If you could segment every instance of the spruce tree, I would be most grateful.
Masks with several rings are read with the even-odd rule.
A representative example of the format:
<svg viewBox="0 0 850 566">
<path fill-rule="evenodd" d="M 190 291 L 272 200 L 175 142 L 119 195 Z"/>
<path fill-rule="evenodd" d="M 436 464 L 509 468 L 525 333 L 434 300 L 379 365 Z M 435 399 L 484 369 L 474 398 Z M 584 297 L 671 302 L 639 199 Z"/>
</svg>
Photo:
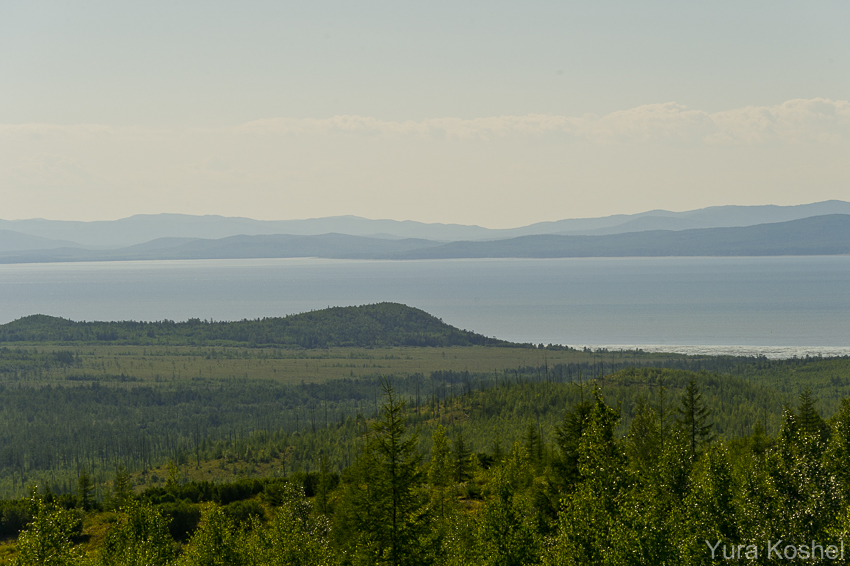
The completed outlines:
<svg viewBox="0 0 850 566">
<path fill-rule="evenodd" d="M 113 481 L 113 503 L 116 509 L 121 507 L 126 504 L 132 493 L 129 474 L 126 468 L 123 464 L 118 464 Z"/>
<path fill-rule="evenodd" d="M 78 479 L 78 505 L 85 511 L 90 510 L 93 506 L 93 501 L 92 496 L 94 489 L 94 483 L 86 469 L 84 467 Z"/>
<path fill-rule="evenodd" d="M 565 413 L 562 424 L 556 427 L 555 436 L 558 449 L 558 455 L 555 464 L 556 469 L 559 473 L 556 480 L 562 490 L 570 490 L 579 479 L 578 464 L 578 448 L 582 436 L 587 429 L 594 406 L 591 401 L 581 401 Z"/>
<path fill-rule="evenodd" d="M 471 478 L 470 467 L 471 469 L 471 450 L 467 447 L 461 430 L 458 430 L 454 438 L 452 450 L 454 469 L 454 481 L 457 483 L 463 483 Z"/>
<path fill-rule="evenodd" d="M 528 424 L 524 438 L 524 444 L 529 460 L 535 469 L 539 468 L 542 464 L 543 460 L 543 443 L 537 426 L 533 424 Z"/>
<path fill-rule="evenodd" d="M 713 438 L 712 430 L 713 424 L 709 421 L 710 411 L 704 404 L 695 380 L 692 376 L 682 397 L 678 412 L 677 423 L 682 427 L 688 438 L 692 457 L 697 455 L 698 446 L 706 442 L 710 442 Z"/>
<path fill-rule="evenodd" d="M 810 436 L 820 441 L 827 441 L 829 434 L 829 428 L 815 407 L 817 400 L 813 398 L 810 388 L 807 386 L 800 395 L 797 423 L 798 425 L 798 430 L 801 434 Z"/>
<path fill-rule="evenodd" d="M 405 403 L 397 398 L 391 385 L 384 381 L 383 386 L 384 402 L 382 406 L 383 418 L 372 424 L 371 432 L 363 451 L 349 472 L 339 509 L 335 514 L 337 528 L 333 531 L 339 543 L 363 562 L 391 564 L 417 564 L 419 555 L 417 544 L 425 522 L 425 503 L 419 490 L 422 480 L 420 465 L 421 457 L 417 450 L 419 436 L 407 434 L 404 412 Z"/>
<path fill-rule="evenodd" d="M 599 391 L 594 390 L 595 400 L 579 441 L 577 451 L 577 468 L 578 478 L 573 490 L 564 496 L 562 510 L 559 516 L 559 532 L 552 549 L 555 564 L 580 564 L 584 565 L 621 564 L 628 562 L 604 559 L 606 554 L 611 554 L 611 549 L 622 543 L 621 533 L 613 528 L 621 511 L 620 504 L 623 499 L 626 485 L 626 457 L 614 431 L 620 418 L 619 411 L 605 404 Z"/>
</svg>

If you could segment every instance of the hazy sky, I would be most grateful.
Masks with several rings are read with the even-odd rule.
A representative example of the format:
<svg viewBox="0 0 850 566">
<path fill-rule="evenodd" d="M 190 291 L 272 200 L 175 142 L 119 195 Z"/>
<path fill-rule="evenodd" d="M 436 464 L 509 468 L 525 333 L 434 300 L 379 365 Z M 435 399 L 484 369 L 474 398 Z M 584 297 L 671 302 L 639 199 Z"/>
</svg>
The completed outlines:
<svg viewBox="0 0 850 566">
<path fill-rule="evenodd" d="M 113 219 L 139 213 L 175 212 L 283 219 L 349 214 L 362 216 L 509 227 L 543 220 L 637 212 L 655 208 L 682 210 L 722 204 L 797 204 L 850 196 L 850 2 L 831 2 L 510 2 L 228 2 L 0 1 L 0 218 Z"/>
</svg>

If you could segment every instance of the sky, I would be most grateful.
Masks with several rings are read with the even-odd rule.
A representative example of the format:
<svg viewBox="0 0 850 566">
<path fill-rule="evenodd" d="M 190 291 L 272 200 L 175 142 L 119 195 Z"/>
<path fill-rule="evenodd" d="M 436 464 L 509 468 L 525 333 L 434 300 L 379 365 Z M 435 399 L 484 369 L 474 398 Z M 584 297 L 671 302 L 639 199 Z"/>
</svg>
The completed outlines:
<svg viewBox="0 0 850 566">
<path fill-rule="evenodd" d="M 106 220 L 162 212 L 288 219 L 344 215 L 507 228 L 541 221 L 666 209 L 679 211 L 717 205 L 800 204 L 850 196 L 850 2 L 665 2 L 512 2 L 266 1 L 224 2 L 0 1 L 0 219 Z"/>
</svg>

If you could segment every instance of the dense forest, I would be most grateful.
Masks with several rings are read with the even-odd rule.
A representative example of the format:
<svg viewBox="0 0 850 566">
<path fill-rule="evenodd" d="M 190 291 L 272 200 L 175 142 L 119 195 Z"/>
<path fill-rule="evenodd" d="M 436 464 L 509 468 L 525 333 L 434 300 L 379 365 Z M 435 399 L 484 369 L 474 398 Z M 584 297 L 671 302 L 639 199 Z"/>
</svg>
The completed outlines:
<svg viewBox="0 0 850 566">
<path fill-rule="evenodd" d="M 79 322 L 43 315 L 33 315 L 0 326 L 0 344 L 21 342 L 146 344 L 155 345 L 241 345 L 304 348 L 400 346 L 424 346 L 435 347 L 485 345 L 511 346 L 509 342 L 487 337 L 450 326 L 424 311 L 396 303 L 380 303 L 355 307 L 336 307 L 282 317 L 232 322 L 219 322 L 191 319 L 185 322 L 164 321 L 150 322 Z"/>
<path fill-rule="evenodd" d="M 778 559 L 768 544 L 781 539 L 809 563 L 839 562 L 826 556 L 811 561 L 813 539 L 825 549 L 840 542 L 849 524 L 850 358 L 767 359 L 762 357 L 697 356 L 507 344 L 448 327 L 426 313 L 398 305 L 384 304 L 239 323 L 80 323 L 33 316 L 0 328 L 0 521 L 0 560 L 28 564 L 706 564 L 732 558 L 767 564 Z"/>
<path fill-rule="evenodd" d="M 443 424 L 461 429 L 476 449 L 487 449 L 497 431 L 507 443 L 520 437 L 528 423 L 536 422 L 544 438 L 549 438 L 564 408 L 578 402 L 595 383 L 613 403 L 623 403 L 622 433 L 629 424 L 636 398 L 659 386 L 653 378 L 638 380 L 620 373 L 625 369 L 656 367 L 698 371 L 719 433 L 727 438 L 748 434 L 758 419 L 770 433 L 777 431 L 783 404 L 793 402 L 803 382 L 815 389 L 825 411 L 835 412 L 842 398 L 850 395 L 847 360 L 808 359 L 775 361 L 755 358 L 693 357 L 617 353 L 484 348 L 437 350 L 349 350 L 320 353 L 327 357 L 289 358 L 286 351 L 228 349 L 123 351 L 113 357 L 113 350 L 87 352 L 58 349 L 0 349 L 0 497 L 22 496 L 30 483 L 49 483 L 59 492 L 71 491 L 80 469 L 86 468 L 94 478 L 97 494 L 101 494 L 118 461 L 137 474 L 172 461 L 184 467 L 199 460 L 218 460 L 203 477 L 212 481 L 316 469 L 318 452 L 322 451 L 335 471 L 351 464 L 363 426 L 379 416 L 381 379 L 388 378 L 413 410 L 410 423 L 423 430 L 421 449 L 427 450 L 432 427 Z M 671 396 L 680 395 L 685 380 L 673 373 L 664 384 Z M 538 355 L 522 362 L 513 355 Z M 241 458 L 249 448 L 254 458 Z M 144 481 L 157 485 L 150 474 Z"/>
<path fill-rule="evenodd" d="M 321 453 L 316 471 L 222 483 L 185 480 L 173 462 L 163 485 L 134 493 L 125 467 L 117 465 L 107 497 L 95 498 L 91 477 L 83 469 L 72 493 L 58 495 L 49 488 L 32 488 L 28 498 L 3 502 L 3 529 L 23 528 L 9 554 L 15 564 L 169 565 L 354 564 L 435 565 L 706 564 L 739 559 L 762 565 L 790 559 L 816 564 L 845 563 L 843 539 L 850 527 L 850 403 L 846 399 L 829 419 L 821 418 L 810 390 L 804 390 L 794 405 L 781 411 L 778 431 L 771 436 L 757 420 L 749 434 L 721 438 L 701 385 L 709 375 L 673 370 L 632 369 L 619 372 L 618 380 L 656 383 L 633 403 L 631 424 L 620 434 L 624 403 L 612 404 L 598 383 L 563 411 L 550 440 L 544 440 L 533 420 L 518 440 L 504 444 L 496 434 L 488 451 L 472 451 L 460 429 L 441 424 L 432 429 L 430 447 L 424 451 L 410 419 L 418 411 L 406 406 L 389 383 L 383 382 L 379 415 L 360 430 L 355 460 L 339 472 L 333 471 Z M 663 383 L 684 379 L 684 388 L 674 401 Z"/>
</svg>

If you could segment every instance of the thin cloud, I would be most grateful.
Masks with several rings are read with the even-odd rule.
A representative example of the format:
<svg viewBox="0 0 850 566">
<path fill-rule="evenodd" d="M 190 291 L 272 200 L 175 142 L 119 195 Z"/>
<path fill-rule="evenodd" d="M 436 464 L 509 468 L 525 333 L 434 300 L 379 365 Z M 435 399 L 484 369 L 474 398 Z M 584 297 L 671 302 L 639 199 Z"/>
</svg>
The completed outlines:
<svg viewBox="0 0 850 566">
<path fill-rule="evenodd" d="M 628 142 L 675 142 L 719 144 L 755 144 L 775 142 L 795 143 L 804 142 L 833 142 L 850 139 L 850 102 L 817 98 L 790 100 L 776 106 L 748 107 L 713 113 L 688 108 L 672 102 L 642 106 L 601 116 L 572 117 L 556 115 L 499 116 L 472 119 L 442 118 L 400 122 L 360 116 L 337 116 L 325 119 L 304 119 L 276 118 L 253 121 L 235 128 L 238 133 L 282 135 L 322 135 L 339 134 L 387 137 L 414 136 L 460 139 L 490 139 L 518 135 L 562 134 L 574 138 L 603 143 Z"/>
<path fill-rule="evenodd" d="M 778 141 L 789 143 L 797 143 L 809 141 L 822 142 L 837 142 L 850 138 L 850 102 L 818 98 L 790 100 L 774 107 L 749 107 L 712 114 L 713 119 L 718 131 L 706 140 L 715 143 L 741 143 L 754 144 Z"/>
<path fill-rule="evenodd" d="M 752 106 L 712 113 L 690 109 L 674 102 L 646 105 L 601 116 L 589 115 L 577 117 L 539 114 L 520 116 L 499 116 L 465 119 L 447 117 L 412 121 L 391 121 L 365 116 L 346 115 L 320 119 L 271 118 L 253 121 L 232 128 L 171 131 L 134 128 L 115 128 L 96 124 L 70 125 L 36 124 L 0 125 L 0 142 L 13 143 L 17 140 L 38 141 L 125 139 L 143 140 L 164 136 L 200 134 L 206 136 L 254 135 L 295 137 L 302 136 L 362 136 L 376 138 L 397 138 L 414 137 L 430 139 L 485 140 L 521 136 L 557 135 L 597 143 L 702 143 L 711 145 L 785 143 L 832 143 L 850 140 L 850 102 L 816 98 L 790 100 L 774 106 Z"/>
</svg>

